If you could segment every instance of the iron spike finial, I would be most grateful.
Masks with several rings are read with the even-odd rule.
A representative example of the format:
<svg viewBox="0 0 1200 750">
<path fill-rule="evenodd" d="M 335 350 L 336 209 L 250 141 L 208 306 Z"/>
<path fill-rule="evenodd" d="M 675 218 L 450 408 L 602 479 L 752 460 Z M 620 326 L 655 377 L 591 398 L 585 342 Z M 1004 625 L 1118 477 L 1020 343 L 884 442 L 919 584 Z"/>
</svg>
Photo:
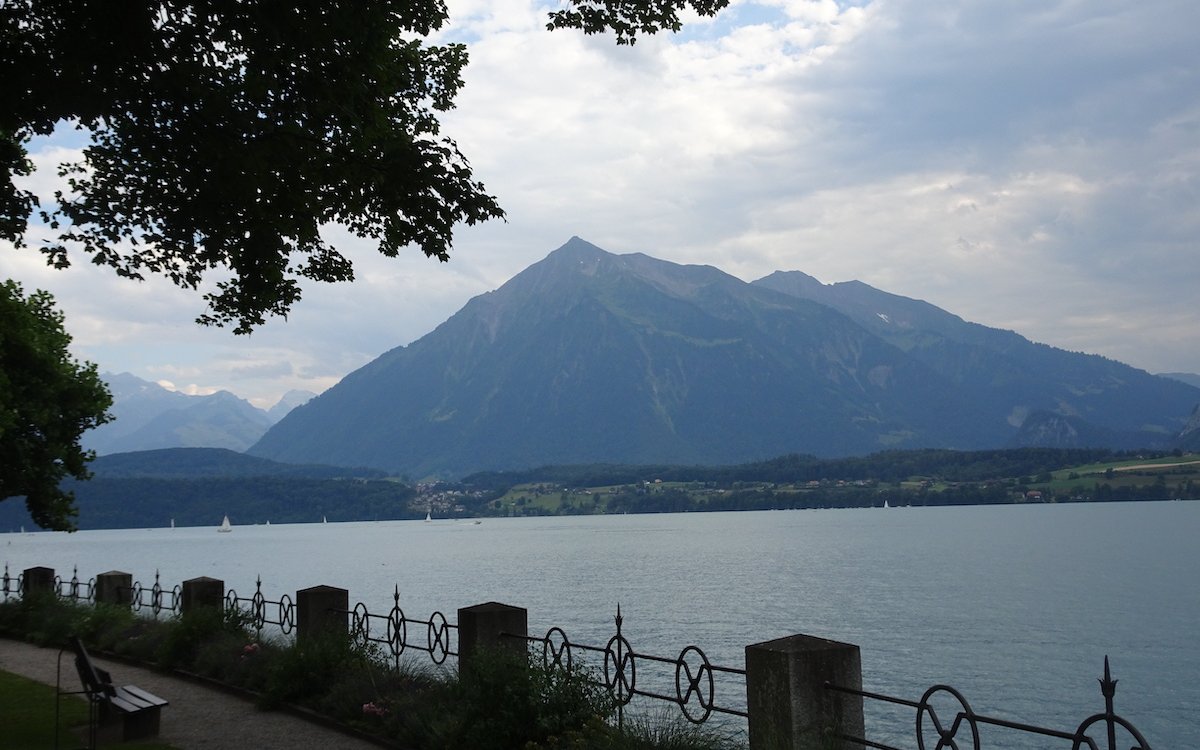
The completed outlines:
<svg viewBox="0 0 1200 750">
<path fill-rule="evenodd" d="M 400 597 L 398 587 L 398 583 L 394 585 L 394 602 L 397 607 Z"/>
<path fill-rule="evenodd" d="M 1107 699 L 1111 700 L 1115 694 L 1115 691 L 1118 680 L 1112 679 L 1108 655 L 1105 656 L 1104 677 L 1100 681 L 1101 685 L 1102 695 Z"/>
</svg>

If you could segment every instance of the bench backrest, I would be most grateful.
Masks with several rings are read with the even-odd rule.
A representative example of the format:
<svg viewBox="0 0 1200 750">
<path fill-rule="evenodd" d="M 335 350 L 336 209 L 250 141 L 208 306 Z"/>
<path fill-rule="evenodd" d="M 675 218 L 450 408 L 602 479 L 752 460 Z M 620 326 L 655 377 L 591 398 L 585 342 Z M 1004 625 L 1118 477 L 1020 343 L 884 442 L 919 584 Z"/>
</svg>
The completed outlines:
<svg viewBox="0 0 1200 750">
<path fill-rule="evenodd" d="M 109 674 L 105 670 L 97 668 L 92 662 L 88 653 L 79 637 L 71 636 L 70 641 L 75 654 L 75 664 L 85 691 L 90 695 L 107 697 L 112 695 L 114 691 Z"/>
</svg>

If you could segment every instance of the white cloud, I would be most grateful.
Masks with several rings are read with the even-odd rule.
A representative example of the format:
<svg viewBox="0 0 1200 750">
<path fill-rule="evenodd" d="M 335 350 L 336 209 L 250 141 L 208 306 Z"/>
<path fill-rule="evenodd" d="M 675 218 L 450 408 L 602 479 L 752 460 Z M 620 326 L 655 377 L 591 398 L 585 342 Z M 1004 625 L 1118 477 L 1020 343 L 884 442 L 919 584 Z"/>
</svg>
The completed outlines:
<svg viewBox="0 0 1200 750">
<path fill-rule="evenodd" d="M 643 38 L 631 49 L 606 38 L 544 30 L 546 6 L 520 0 L 451 2 L 451 24 L 438 39 L 468 41 L 471 59 L 457 108 L 445 118 L 445 133 L 457 140 L 480 178 L 508 211 L 508 221 L 459 230 L 450 264 L 432 262 L 415 251 L 390 260 L 335 227 L 325 234 L 357 264 L 354 284 L 305 286 L 305 297 L 287 321 L 273 321 L 248 338 L 193 325 L 203 301 L 158 279 L 135 285 L 81 261 L 65 273 L 46 269 L 35 251 L 0 250 L 0 272 L 57 294 L 80 352 L 107 369 L 238 393 L 267 406 L 291 387 L 319 391 L 388 349 L 423 336 L 475 295 L 491 290 L 575 234 L 614 252 L 641 251 L 682 263 L 710 263 L 749 281 L 778 269 L 800 269 L 828 282 L 857 278 L 891 292 L 928 300 L 958 315 L 1070 349 L 1102 353 L 1151 370 L 1200 371 L 1200 331 L 1191 299 L 1200 282 L 1194 251 L 1200 230 L 1200 106 L 1200 47 L 1193 42 L 1200 6 L 1183 0 L 1145 2 L 887 0 L 865 3 L 783 0 L 741 3 L 678 34 Z M 62 151 L 39 150 L 34 157 L 48 165 L 79 146 Z M 37 191 L 52 190 L 51 180 L 38 173 Z"/>
</svg>

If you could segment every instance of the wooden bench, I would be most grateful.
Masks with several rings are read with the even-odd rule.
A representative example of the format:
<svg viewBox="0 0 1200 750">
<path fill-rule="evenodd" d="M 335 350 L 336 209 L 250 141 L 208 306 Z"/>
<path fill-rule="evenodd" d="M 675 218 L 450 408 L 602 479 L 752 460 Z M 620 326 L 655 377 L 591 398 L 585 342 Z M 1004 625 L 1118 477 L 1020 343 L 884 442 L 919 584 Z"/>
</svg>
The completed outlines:
<svg viewBox="0 0 1200 750">
<path fill-rule="evenodd" d="M 108 672 L 94 665 L 83 643 L 76 637 L 70 637 L 70 644 L 75 653 L 75 664 L 83 686 L 83 690 L 90 702 L 90 731 L 93 746 L 97 734 L 111 735 L 112 739 L 126 741 L 155 737 L 159 731 L 161 709 L 169 702 L 133 685 L 118 687 L 114 685 Z"/>
</svg>

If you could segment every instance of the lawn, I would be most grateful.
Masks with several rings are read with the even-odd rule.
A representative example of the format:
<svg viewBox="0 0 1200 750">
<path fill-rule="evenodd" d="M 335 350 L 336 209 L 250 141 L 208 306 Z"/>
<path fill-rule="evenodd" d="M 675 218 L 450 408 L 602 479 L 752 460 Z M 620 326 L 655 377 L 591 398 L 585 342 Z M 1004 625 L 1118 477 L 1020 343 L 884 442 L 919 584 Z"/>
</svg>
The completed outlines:
<svg viewBox="0 0 1200 750">
<path fill-rule="evenodd" d="M 55 688 L 0 670 L 0 706 L 3 706 L 4 727 L 0 735 L 0 750 L 48 750 L 55 747 Z M 81 696 L 62 696 L 59 706 L 61 730 L 60 747 L 75 747 L 86 742 L 87 706 Z M 136 748 L 140 750 L 174 750 L 171 746 L 158 743 L 121 743 L 104 746 L 108 748 Z"/>
</svg>

